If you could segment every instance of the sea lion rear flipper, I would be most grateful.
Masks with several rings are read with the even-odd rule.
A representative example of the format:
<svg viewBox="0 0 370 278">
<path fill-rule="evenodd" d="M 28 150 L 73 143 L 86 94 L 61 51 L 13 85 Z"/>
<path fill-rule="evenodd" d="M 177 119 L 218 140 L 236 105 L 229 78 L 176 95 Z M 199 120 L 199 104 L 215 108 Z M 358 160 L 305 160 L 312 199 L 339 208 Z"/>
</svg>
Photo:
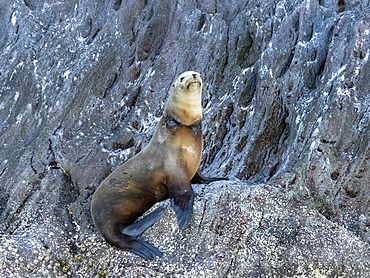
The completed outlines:
<svg viewBox="0 0 370 278">
<path fill-rule="evenodd" d="M 105 237 L 106 240 L 111 244 L 121 249 L 126 251 L 130 251 L 137 255 L 141 256 L 143 258 L 152 260 L 156 256 L 162 257 L 164 255 L 163 254 L 159 249 L 147 242 L 139 239 L 133 236 L 128 235 L 120 233 L 121 232 L 116 232 L 115 234 L 110 237 Z"/>
<path fill-rule="evenodd" d="M 143 218 L 141 220 L 137 221 L 130 225 L 126 227 L 122 230 L 122 233 L 128 235 L 133 236 L 137 236 L 141 234 L 147 229 L 160 219 L 164 214 L 164 211 L 166 207 L 165 205 L 154 210 Z"/>
<path fill-rule="evenodd" d="M 162 257 L 164 255 L 163 254 L 159 249 L 147 242 L 139 239 L 135 237 L 131 237 L 131 239 L 128 243 L 129 246 L 127 250 L 131 251 L 132 252 L 137 255 L 141 256 L 143 258 L 153 260 L 155 255 L 156 256 Z"/>
<path fill-rule="evenodd" d="M 196 173 L 191 180 L 191 184 L 208 184 L 214 181 L 223 180 L 228 180 L 228 178 L 209 177 L 204 177 L 199 168 Z"/>
<path fill-rule="evenodd" d="M 193 191 L 189 182 L 187 184 L 179 186 L 178 185 L 174 186 L 168 186 L 170 196 L 171 204 L 176 215 L 179 225 L 181 229 L 185 229 L 188 225 L 191 219 L 193 208 L 194 199 L 194 195 Z"/>
</svg>

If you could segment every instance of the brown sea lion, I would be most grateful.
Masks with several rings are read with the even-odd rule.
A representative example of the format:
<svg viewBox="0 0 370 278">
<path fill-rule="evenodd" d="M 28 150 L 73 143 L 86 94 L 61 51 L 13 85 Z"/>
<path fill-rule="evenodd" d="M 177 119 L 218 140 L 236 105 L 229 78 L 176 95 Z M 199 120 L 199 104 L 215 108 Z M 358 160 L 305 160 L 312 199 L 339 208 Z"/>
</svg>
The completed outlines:
<svg viewBox="0 0 370 278">
<path fill-rule="evenodd" d="M 136 237 L 157 221 L 164 214 L 164 208 L 159 208 L 139 221 L 134 221 L 141 216 L 157 202 L 170 198 L 172 206 L 175 212 L 180 228 L 185 229 L 189 224 L 192 213 L 194 196 L 191 183 L 207 183 L 224 178 L 204 178 L 198 169 L 200 163 L 203 144 L 201 127 L 202 115 L 201 99 L 202 87 L 202 81 L 199 73 L 192 71 L 183 73 L 178 77 L 170 91 L 169 99 L 165 107 L 163 116 L 159 122 L 149 143 L 145 148 L 114 171 L 100 184 L 93 196 L 91 204 L 91 212 L 95 225 L 107 242 L 121 249 L 130 251 L 146 259 L 153 259 L 155 255 L 162 256 L 162 252 L 147 242 L 141 240 Z"/>
</svg>

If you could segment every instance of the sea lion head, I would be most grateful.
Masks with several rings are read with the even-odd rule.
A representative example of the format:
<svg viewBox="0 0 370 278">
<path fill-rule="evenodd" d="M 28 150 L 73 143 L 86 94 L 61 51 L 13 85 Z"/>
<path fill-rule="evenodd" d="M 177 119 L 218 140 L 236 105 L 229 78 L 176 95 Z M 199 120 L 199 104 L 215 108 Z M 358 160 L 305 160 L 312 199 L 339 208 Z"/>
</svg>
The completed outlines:
<svg viewBox="0 0 370 278">
<path fill-rule="evenodd" d="M 171 89 L 170 94 L 165 110 L 165 114 L 171 114 L 176 116 L 181 123 L 186 124 L 192 124 L 196 121 L 202 119 L 202 112 L 201 101 L 202 87 L 203 83 L 199 73 L 192 71 L 186 71 L 178 76 Z"/>
<path fill-rule="evenodd" d="M 199 94 L 201 94 L 202 86 L 202 80 L 199 73 L 198 73 L 194 71 L 188 71 L 183 73 L 178 77 L 173 85 L 174 89 L 179 89 L 187 93 L 193 92 L 194 91 Z"/>
</svg>

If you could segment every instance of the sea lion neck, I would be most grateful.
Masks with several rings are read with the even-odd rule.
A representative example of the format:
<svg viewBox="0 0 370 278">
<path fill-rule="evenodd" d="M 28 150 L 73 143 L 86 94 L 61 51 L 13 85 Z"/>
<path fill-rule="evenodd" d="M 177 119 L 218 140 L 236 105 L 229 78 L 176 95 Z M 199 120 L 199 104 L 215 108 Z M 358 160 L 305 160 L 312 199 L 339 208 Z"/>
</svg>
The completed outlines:
<svg viewBox="0 0 370 278">
<path fill-rule="evenodd" d="M 176 119 L 184 125 L 190 126 L 197 122 L 201 121 L 202 117 L 202 106 L 201 102 L 202 84 L 200 80 L 195 80 L 198 81 L 188 84 L 175 84 L 171 89 L 168 101 L 165 107 L 164 112 L 164 116 L 171 115 L 175 116 Z"/>
<path fill-rule="evenodd" d="M 172 93 L 164 111 L 164 116 L 171 116 L 175 117 L 177 121 L 184 125 L 190 126 L 199 121 L 202 120 L 202 114 L 201 97 L 195 98 L 190 98 L 185 100 L 180 94 Z"/>
</svg>

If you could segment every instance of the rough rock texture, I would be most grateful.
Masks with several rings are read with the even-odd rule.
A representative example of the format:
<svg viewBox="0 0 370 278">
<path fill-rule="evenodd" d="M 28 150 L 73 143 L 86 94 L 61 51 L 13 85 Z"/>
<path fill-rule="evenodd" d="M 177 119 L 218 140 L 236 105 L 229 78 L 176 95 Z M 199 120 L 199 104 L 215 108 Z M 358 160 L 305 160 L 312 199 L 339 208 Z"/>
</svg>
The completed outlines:
<svg viewBox="0 0 370 278">
<path fill-rule="evenodd" d="M 97 1 L 1 0 L 0 8 L 0 277 L 7 277 L 164 277 L 370 277 L 370 267 L 370 159 L 370 92 L 370 26 L 369 1 L 350 0 L 272 1 L 261 0 L 135 1 L 107 0 Z M 202 166 L 205 173 L 219 176 L 228 175 L 232 181 L 193 186 L 197 194 L 192 222 L 186 231 L 179 230 L 172 210 L 168 207 L 165 216 L 142 236 L 165 253 L 164 257 L 149 261 L 108 246 L 93 226 L 89 211 L 90 198 L 98 184 L 116 167 L 139 151 L 148 141 L 159 118 L 171 84 L 176 76 L 186 70 L 197 70 L 204 80 L 204 122 L 205 146 Z"/>
</svg>

